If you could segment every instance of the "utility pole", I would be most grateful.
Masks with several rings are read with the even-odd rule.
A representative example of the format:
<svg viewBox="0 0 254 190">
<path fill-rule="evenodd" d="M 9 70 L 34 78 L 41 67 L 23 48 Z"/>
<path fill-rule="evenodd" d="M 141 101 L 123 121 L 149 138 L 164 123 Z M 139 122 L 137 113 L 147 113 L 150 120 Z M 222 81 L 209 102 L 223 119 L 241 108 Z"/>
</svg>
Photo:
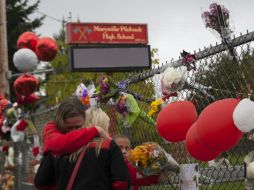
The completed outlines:
<svg viewBox="0 0 254 190">
<path fill-rule="evenodd" d="M 7 31 L 6 12 L 6 0 L 0 0 L 0 93 L 6 97 L 4 98 L 10 99 L 9 84 L 7 77 L 8 71 L 8 60 L 7 41 Z"/>
</svg>

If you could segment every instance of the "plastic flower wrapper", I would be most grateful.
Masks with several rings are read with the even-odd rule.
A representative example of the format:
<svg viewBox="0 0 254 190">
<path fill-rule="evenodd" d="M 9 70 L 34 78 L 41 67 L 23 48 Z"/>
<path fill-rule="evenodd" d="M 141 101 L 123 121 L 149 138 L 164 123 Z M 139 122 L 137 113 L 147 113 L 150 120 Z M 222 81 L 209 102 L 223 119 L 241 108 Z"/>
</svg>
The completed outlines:
<svg viewBox="0 0 254 190">
<path fill-rule="evenodd" d="M 216 3 L 212 3 L 210 6 L 208 11 L 204 11 L 202 14 L 202 17 L 204 21 L 206 27 L 214 30 L 223 38 L 229 38 L 231 33 L 233 32 L 230 25 L 230 16 L 229 18 L 230 13 L 228 9 L 224 6 L 223 5 L 219 5 Z"/>
<path fill-rule="evenodd" d="M 75 94 L 78 98 L 79 97 L 85 108 L 86 109 L 88 109 L 91 105 L 91 99 L 93 96 L 95 92 L 95 86 L 92 84 L 87 87 L 82 83 L 78 85 L 76 89 Z"/>
<path fill-rule="evenodd" d="M 106 103 L 111 99 L 109 98 L 115 97 L 118 93 L 119 92 L 118 88 L 111 80 L 107 75 L 107 77 L 105 76 L 101 76 L 99 79 L 99 89 L 97 89 L 98 91 L 98 97 L 100 102 L 102 103 Z"/>
<path fill-rule="evenodd" d="M 164 95 L 168 95 L 172 93 L 182 89 L 186 81 L 187 75 L 187 68 L 185 67 L 180 67 L 176 68 L 172 67 L 168 67 L 162 74 L 161 82 L 161 86 L 162 94 Z"/>
<path fill-rule="evenodd" d="M 179 164 L 175 161 L 173 157 L 164 150 L 161 146 L 154 142 L 147 142 L 137 146 L 131 150 L 131 155 L 130 160 L 131 164 L 137 168 L 143 175 L 148 176 L 155 175 L 159 175 L 163 172 L 165 172 L 165 170 L 170 171 L 178 172 L 179 168 Z"/>
<path fill-rule="evenodd" d="M 131 127 L 132 125 L 136 120 L 139 117 L 146 122 L 151 125 L 155 126 L 156 124 L 156 122 L 149 116 L 143 111 L 140 109 L 136 100 L 133 95 L 125 93 L 122 93 L 119 97 L 116 103 L 116 108 L 118 112 L 122 115 L 124 120 L 123 123 L 123 127 Z"/>
</svg>

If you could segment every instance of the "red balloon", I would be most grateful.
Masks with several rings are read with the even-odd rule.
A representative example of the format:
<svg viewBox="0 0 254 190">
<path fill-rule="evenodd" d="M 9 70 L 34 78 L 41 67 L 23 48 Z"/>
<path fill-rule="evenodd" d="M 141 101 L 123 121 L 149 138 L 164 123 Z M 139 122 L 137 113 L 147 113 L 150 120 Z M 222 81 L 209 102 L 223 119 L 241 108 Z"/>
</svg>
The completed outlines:
<svg viewBox="0 0 254 190">
<path fill-rule="evenodd" d="M 242 137 L 242 132 L 234 125 L 233 118 L 233 112 L 235 108 L 240 101 L 236 99 L 231 98 L 225 99 L 214 102 L 206 107 L 201 113 L 197 121 L 197 134 L 200 142 L 206 146 L 214 150 L 223 151 L 227 150 L 233 147 L 238 144 Z"/>
<path fill-rule="evenodd" d="M 14 89 L 17 94 L 21 95 L 26 96 L 35 92 L 38 86 L 39 82 L 33 75 L 27 74 L 23 74 L 17 78 L 14 83 Z"/>
<path fill-rule="evenodd" d="M 220 155 L 222 151 L 218 151 L 210 149 L 198 141 L 197 132 L 196 133 L 197 129 L 196 124 L 195 122 L 190 128 L 187 133 L 186 138 L 186 146 L 187 150 L 192 157 L 198 160 L 205 161 L 209 161 L 214 159 Z"/>
<path fill-rule="evenodd" d="M 37 96 L 37 95 L 33 93 L 26 96 L 18 95 L 16 95 L 16 100 L 19 106 L 20 105 L 25 105 L 34 103 L 40 99 L 41 98 Z"/>
<path fill-rule="evenodd" d="M 189 101 L 176 101 L 178 102 L 174 102 L 170 103 L 159 112 L 157 119 L 157 129 L 160 136 L 166 140 L 170 142 L 177 142 L 185 140 L 186 134 L 191 125 L 197 120 L 197 114 L 196 109 L 193 103 Z"/>
<path fill-rule="evenodd" d="M 37 44 L 36 51 L 37 57 L 38 55 L 39 60 L 44 61 L 50 61 L 54 59 L 57 54 L 58 50 L 58 47 L 56 41 L 54 39 L 47 37 L 44 37 L 40 38 Z"/>
<path fill-rule="evenodd" d="M 27 48 L 33 50 L 35 53 L 37 43 L 39 39 L 39 38 L 35 33 L 31 32 L 24 32 L 24 33 L 20 35 L 17 42 L 17 46 L 19 49 L 23 48 Z"/>
</svg>

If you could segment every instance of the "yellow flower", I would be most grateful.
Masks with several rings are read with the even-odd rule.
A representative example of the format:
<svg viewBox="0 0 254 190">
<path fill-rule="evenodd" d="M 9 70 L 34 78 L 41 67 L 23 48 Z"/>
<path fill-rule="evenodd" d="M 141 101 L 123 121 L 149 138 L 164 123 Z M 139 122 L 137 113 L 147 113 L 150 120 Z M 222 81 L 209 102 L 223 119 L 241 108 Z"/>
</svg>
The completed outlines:
<svg viewBox="0 0 254 190">
<path fill-rule="evenodd" d="M 137 146 L 133 149 L 131 150 L 131 154 L 130 161 L 137 169 L 145 175 L 157 175 L 161 170 L 163 165 L 164 166 L 166 164 L 167 160 L 162 148 L 156 143 L 150 142 L 146 143 L 142 143 L 144 144 Z"/>
<path fill-rule="evenodd" d="M 149 112 L 148 113 L 148 114 L 150 117 L 156 113 L 160 110 L 160 105 L 165 101 L 162 99 L 158 99 L 154 101 L 153 101 L 150 106 L 151 107 Z"/>
</svg>

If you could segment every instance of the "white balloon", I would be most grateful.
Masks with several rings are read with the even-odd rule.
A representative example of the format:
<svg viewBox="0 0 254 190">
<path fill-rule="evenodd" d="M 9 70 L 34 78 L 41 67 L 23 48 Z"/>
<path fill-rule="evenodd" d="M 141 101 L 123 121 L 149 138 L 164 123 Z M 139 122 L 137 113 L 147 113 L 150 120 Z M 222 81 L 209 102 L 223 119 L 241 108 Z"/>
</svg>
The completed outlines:
<svg viewBox="0 0 254 190">
<path fill-rule="evenodd" d="M 253 128 L 254 130 L 254 102 L 247 98 L 244 98 L 246 99 L 241 100 L 234 110 L 233 115 L 233 120 L 235 125 L 240 131 L 245 132 L 250 132 Z"/>
<path fill-rule="evenodd" d="M 35 70 L 36 69 L 39 62 L 36 54 L 31 50 L 26 48 L 21 48 L 23 49 L 20 49 L 16 52 L 15 53 L 13 57 L 13 61 L 15 66 L 19 71 L 24 72 L 31 72 Z"/>
</svg>

